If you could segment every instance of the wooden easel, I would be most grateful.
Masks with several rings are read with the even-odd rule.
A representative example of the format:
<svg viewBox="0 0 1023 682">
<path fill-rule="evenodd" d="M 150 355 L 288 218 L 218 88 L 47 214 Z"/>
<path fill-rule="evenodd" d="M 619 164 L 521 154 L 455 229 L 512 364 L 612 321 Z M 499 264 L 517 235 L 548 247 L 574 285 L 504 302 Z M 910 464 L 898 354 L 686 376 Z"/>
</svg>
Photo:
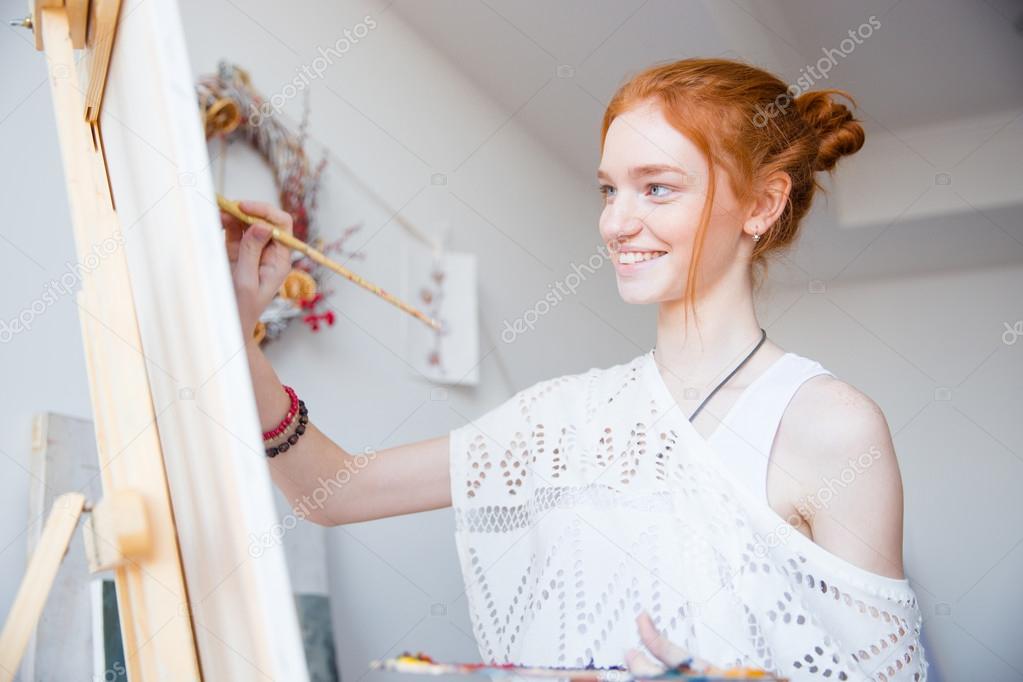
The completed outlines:
<svg viewBox="0 0 1023 682">
<path fill-rule="evenodd" d="M 232 361 L 243 347 L 211 182 L 180 182 L 181 176 L 208 164 L 175 0 L 148 0 L 133 7 L 129 24 L 119 26 L 120 0 L 30 0 L 30 26 L 47 62 L 76 249 L 82 263 L 95 245 L 113 241 L 122 244 L 84 275 L 78 297 L 104 496 L 91 506 L 79 492 L 62 495 L 54 505 L 0 637 L 0 682 L 13 678 L 80 517 L 90 511 L 84 531 L 91 570 L 113 569 L 129 680 L 240 680 L 260 677 L 303 681 L 308 677 L 282 552 L 273 547 L 256 561 L 246 552 L 249 535 L 276 523 L 270 480 L 258 437 L 259 427 L 247 366 Z M 170 167 L 145 155 L 151 147 L 160 150 Z M 152 206 L 150 193 L 171 186 Z M 76 65 L 74 49 L 84 50 L 84 59 Z"/>
</svg>

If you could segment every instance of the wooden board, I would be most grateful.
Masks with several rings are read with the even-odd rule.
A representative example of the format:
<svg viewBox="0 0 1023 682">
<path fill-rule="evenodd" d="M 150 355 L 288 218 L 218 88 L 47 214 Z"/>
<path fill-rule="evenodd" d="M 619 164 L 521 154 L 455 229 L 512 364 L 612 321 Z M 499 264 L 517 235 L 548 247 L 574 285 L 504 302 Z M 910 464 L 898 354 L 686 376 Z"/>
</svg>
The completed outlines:
<svg viewBox="0 0 1023 682">
<path fill-rule="evenodd" d="M 199 678 L 198 662 L 187 611 L 181 609 L 187 600 L 155 420 L 155 415 L 143 356 L 133 350 L 141 347 L 124 249 L 114 249 L 95 267 L 82 269 L 82 286 L 77 295 L 103 489 L 132 488 L 144 495 L 155 536 L 154 548 L 146 560 L 126 566 L 115 573 L 129 674 L 135 679 L 156 679 L 166 663 L 177 678 L 186 680 Z M 110 204 L 104 162 L 83 115 L 83 89 L 79 82 L 65 9 L 43 8 L 36 28 L 43 36 L 78 262 L 85 264 L 93 247 L 116 239 L 120 223 Z M 60 191 L 59 180 L 55 178 L 51 191 Z"/>
<path fill-rule="evenodd" d="M 86 268 L 78 297 L 104 493 L 127 488 L 142 493 L 154 536 L 153 551 L 115 573 L 129 677 L 134 680 L 308 679 L 291 591 L 281 546 L 271 547 L 257 559 L 247 553 L 250 535 L 262 533 L 276 522 L 270 479 L 264 454 L 213 191 L 199 172 L 209 164 L 196 104 L 177 6 L 173 0 L 148 0 L 130 4 L 121 12 L 98 129 L 90 129 L 83 116 L 84 85 L 75 67 L 65 9 L 43 8 L 38 26 L 46 50 L 79 262 L 95 261 L 97 249 L 103 254 L 94 268 Z"/>
</svg>

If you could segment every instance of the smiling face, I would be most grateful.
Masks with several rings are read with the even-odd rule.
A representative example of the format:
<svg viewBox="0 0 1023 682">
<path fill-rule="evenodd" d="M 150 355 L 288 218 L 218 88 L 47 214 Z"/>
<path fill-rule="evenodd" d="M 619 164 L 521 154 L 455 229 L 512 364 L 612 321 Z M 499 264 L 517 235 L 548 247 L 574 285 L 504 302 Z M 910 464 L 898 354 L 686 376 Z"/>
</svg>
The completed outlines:
<svg viewBox="0 0 1023 682">
<path fill-rule="evenodd" d="M 707 162 L 700 150 L 685 136 L 670 125 L 656 103 L 649 103 L 629 110 L 616 117 L 608 128 L 597 177 L 605 198 L 599 225 L 601 237 L 612 253 L 620 296 L 628 303 L 650 303 L 682 299 L 707 190 Z M 697 279 L 702 292 L 721 279 L 724 274 L 748 260 L 750 247 L 741 241 L 745 216 L 731 189 L 724 170 L 718 164 L 713 208 L 703 243 Z M 658 256 L 653 253 L 629 254 L 632 249 L 648 252 L 663 252 Z"/>
</svg>

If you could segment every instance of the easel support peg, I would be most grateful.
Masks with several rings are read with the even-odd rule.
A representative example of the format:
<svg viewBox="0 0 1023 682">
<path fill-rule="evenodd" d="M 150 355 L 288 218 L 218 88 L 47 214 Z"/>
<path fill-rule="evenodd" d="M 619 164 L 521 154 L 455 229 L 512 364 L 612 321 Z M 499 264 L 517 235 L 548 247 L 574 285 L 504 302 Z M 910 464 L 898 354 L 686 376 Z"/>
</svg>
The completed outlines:
<svg viewBox="0 0 1023 682">
<path fill-rule="evenodd" d="M 84 546 L 91 573 L 116 568 L 129 560 L 142 558 L 150 552 L 152 541 L 144 500 L 137 491 L 121 490 L 104 497 L 93 507 L 83 526 Z"/>
</svg>

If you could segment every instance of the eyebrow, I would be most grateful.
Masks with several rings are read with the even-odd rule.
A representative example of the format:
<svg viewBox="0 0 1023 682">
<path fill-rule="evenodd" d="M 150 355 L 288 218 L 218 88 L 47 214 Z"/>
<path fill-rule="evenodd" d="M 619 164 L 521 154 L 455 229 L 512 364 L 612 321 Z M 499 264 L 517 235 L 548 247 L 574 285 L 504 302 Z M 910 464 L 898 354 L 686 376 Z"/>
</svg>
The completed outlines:
<svg viewBox="0 0 1023 682">
<path fill-rule="evenodd" d="M 634 179 L 655 174 L 669 172 L 684 175 L 686 174 L 682 168 L 665 164 L 653 164 L 634 167 L 629 171 L 629 176 Z M 597 169 L 597 179 L 609 179 L 609 175 L 602 169 Z"/>
</svg>

